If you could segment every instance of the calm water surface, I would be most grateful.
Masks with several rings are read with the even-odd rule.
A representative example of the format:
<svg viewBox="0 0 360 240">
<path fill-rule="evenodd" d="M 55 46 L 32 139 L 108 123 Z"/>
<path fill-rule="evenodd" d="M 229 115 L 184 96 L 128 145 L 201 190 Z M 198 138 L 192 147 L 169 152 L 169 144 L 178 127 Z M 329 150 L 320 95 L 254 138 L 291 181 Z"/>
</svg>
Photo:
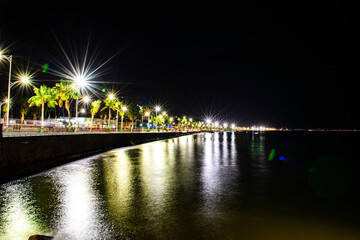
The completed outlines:
<svg viewBox="0 0 360 240">
<path fill-rule="evenodd" d="M 34 234 L 52 235 L 57 239 L 257 239 L 360 239 L 359 194 L 360 190 L 358 145 L 360 138 L 356 133 L 268 133 L 260 134 L 227 132 L 229 133 L 207 133 L 154 142 L 132 147 L 116 149 L 49 170 L 37 175 L 0 185 L 0 239 L 25 239 Z"/>
</svg>

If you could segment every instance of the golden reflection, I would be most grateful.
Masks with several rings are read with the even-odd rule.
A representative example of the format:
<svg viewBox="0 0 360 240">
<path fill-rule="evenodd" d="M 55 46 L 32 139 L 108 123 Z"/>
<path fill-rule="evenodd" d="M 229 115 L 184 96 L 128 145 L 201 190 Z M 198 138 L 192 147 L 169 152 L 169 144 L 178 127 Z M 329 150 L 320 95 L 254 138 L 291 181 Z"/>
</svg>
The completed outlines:
<svg viewBox="0 0 360 240">
<path fill-rule="evenodd" d="M 74 163 L 65 166 L 54 175 L 60 188 L 59 200 L 60 204 L 59 208 L 60 212 L 57 229 L 57 233 L 55 237 L 59 239 L 98 239 L 103 233 L 102 228 L 104 227 L 100 220 L 98 209 L 97 197 L 92 187 L 92 181 L 94 177 L 91 172 L 91 167 L 88 161 L 81 161 L 83 162 Z"/>
<path fill-rule="evenodd" d="M 212 195 L 216 194 L 220 190 L 219 187 L 219 168 L 216 166 L 219 159 L 218 150 L 219 149 L 215 150 L 215 148 L 218 148 L 219 143 L 218 139 L 218 135 L 213 134 L 209 133 L 206 133 L 205 136 L 204 153 L 202 173 L 202 177 L 203 187 L 206 195 Z M 209 196 L 205 196 L 206 200 L 211 198 Z"/>
<path fill-rule="evenodd" d="M 222 196 L 226 194 L 227 191 L 231 191 L 231 188 L 234 181 L 238 174 L 238 170 L 236 166 L 231 164 L 225 164 L 228 160 L 222 155 L 220 150 L 224 148 L 223 144 L 227 146 L 227 140 L 223 141 L 226 136 L 219 136 L 219 133 L 206 133 L 204 137 L 203 154 L 201 174 L 202 196 L 204 203 L 202 210 L 205 218 L 211 219 L 220 211 L 222 206 L 221 202 L 222 200 Z M 234 156 L 231 157 L 236 158 L 235 153 L 237 153 L 233 151 Z"/>
<path fill-rule="evenodd" d="M 235 165 L 237 161 L 236 154 L 237 154 L 236 145 L 236 138 L 234 130 L 233 132 L 232 130 L 230 140 L 231 156 L 231 161 L 233 165 Z"/>
<path fill-rule="evenodd" d="M 111 157 L 104 162 L 105 188 L 108 199 L 108 204 L 111 210 L 111 214 L 116 214 L 114 215 L 121 216 L 126 215 L 127 208 L 130 204 L 131 196 L 131 178 L 132 180 L 131 171 L 131 164 L 128 156 L 126 153 L 126 149 L 118 149 L 110 153 Z"/>
<path fill-rule="evenodd" d="M 37 212 L 32 203 L 28 195 L 29 191 L 28 186 L 21 184 L 16 184 L 14 185 L 5 186 L 5 190 L 0 192 L 2 197 L 2 201 L 4 201 L 0 203 L 2 210 L 0 217 L 0 239 L 4 239 L 19 240 L 28 239 L 30 235 L 37 234 L 44 234 L 46 233 L 40 226 L 38 217 L 36 213 Z"/>
<path fill-rule="evenodd" d="M 164 204 L 166 204 L 167 193 L 170 183 L 169 178 L 171 178 L 171 167 L 174 163 L 174 159 L 173 156 L 167 154 L 166 149 L 168 146 L 166 141 L 162 141 L 149 144 L 145 144 L 141 146 L 142 152 L 143 152 L 142 157 L 142 178 L 144 186 L 145 195 L 150 197 L 149 204 L 156 208 L 157 211 L 164 211 Z"/>
</svg>

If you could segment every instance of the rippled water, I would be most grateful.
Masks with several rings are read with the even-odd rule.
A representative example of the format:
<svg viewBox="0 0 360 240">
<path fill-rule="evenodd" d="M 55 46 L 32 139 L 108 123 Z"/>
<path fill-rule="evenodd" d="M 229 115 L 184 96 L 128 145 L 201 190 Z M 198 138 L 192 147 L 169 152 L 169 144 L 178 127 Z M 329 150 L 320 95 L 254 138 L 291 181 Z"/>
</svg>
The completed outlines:
<svg viewBox="0 0 360 240">
<path fill-rule="evenodd" d="M 357 144 L 360 138 L 354 134 L 276 133 L 257 134 L 228 132 L 199 134 L 145 144 L 128 148 L 120 148 L 49 170 L 37 175 L 0 185 L 0 239 L 25 239 L 34 234 L 52 235 L 57 239 L 268 239 L 360 239 L 358 195 L 359 189 Z"/>
</svg>

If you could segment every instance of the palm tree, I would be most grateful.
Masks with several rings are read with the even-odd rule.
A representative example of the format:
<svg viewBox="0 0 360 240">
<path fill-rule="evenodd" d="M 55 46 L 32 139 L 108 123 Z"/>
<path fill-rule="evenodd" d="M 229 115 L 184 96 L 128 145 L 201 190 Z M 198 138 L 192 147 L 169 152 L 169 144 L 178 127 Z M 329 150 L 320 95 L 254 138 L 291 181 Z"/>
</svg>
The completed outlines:
<svg viewBox="0 0 360 240">
<path fill-rule="evenodd" d="M 41 115 L 42 127 L 43 129 L 44 119 L 44 109 L 46 102 L 48 107 L 53 108 L 57 105 L 57 103 L 55 99 L 56 95 L 54 93 L 51 88 L 50 88 L 45 85 L 41 85 L 40 88 L 35 87 L 33 88 L 35 95 L 30 98 L 29 97 L 28 103 L 30 103 L 29 107 L 36 106 L 38 107 L 41 106 Z"/>
<path fill-rule="evenodd" d="M 132 103 L 131 103 L 128 108 L 128 112 L 127 114 L 129 118 L 132 123 L 131 124 L 131 132 L 132 132 L 134 125 L 134 120 L 136 120 L 136 119 L 139 114 L 139 110 L 140 110 L 138 106 L 136 104 Z"/>
<path fill-rule="evenodd" d="M 92 116 L 91 117 L 90 133 L 92 130 L 93 120 L 96 113 L 98 113 L 101 105 L 101 100 L 95 100 L 97 101 L 93 101 L 91 104 L 91 108 L 90 111 Z"/>
<path fill-rule="evenodd" d="M 121 101 L 117 100 L 114 105 L 114 108 L 117 112 L 116 125 L 116 129 L 118 132 L 118 116 L 120 112 L 121 118 L 121 129 L 123 125 L 123 123 L 124 111 L 123 105 L 123 101 Z"/>
<path fill-rule="evenodd" d="M 108 96 L 104 101 L 105 105 L 106 106 L 102 108 L 101 111 L 105 110 L 107 107 L 109 110 L 109 115 L 108 122 L 108 126 L 110 126 L 111 113 L 111 109 L 115 111 L 116 111 L 115 107 L 116 101 L 117 103 L 117 99 L 112 95 Z"/>
<path fill-rule="evenodd" d="M 70 111 L 70 102 L 71 98 L 73 98 L 77 95 L 78 91 L 76 88 L 75 84 L 68 81 L 61 80 L 61 82 L 56 84 L 54 88 L 53 88 L 55 92 L 56 96 L 56 100 L 58 100 L 58 104 L 60 108 L 62 108 L 64 104 L 64 106 L 68 113 L 69 123 L 70 123 L 71 116 Z"/>
<path fill-rule="evenodd" d="M 25 123 L 24 122 L 25 115 L 28 113 L 30 108 L 29 107 L 27 100 L 23 99 L 22 98 L 22 102 L 20 110 L 21 116 L 21 124 Z"/>
<path fill-rule="evenodd" d="M 121 117 L 121 125 L 120 129 L 123 129 L 123 122 L 125 113 L 127 109 L 127 107 L 123 105 L 123 102 L 122 105 L 119 111 L 119 113 Z"/>
<path fill-rule="evenodd" d="M 139 112 L 139 113 L 141 116 L 141 123 L 143 123 L 144 117 L 146 114 L 146 113 L 150 114 L 151 110 L 151 107 L 148 105 L 142 106 L 138 105 L 140 109 Z M 141 128 L 141 131 L 143 131 L 143 128 Z"/>
</svg>

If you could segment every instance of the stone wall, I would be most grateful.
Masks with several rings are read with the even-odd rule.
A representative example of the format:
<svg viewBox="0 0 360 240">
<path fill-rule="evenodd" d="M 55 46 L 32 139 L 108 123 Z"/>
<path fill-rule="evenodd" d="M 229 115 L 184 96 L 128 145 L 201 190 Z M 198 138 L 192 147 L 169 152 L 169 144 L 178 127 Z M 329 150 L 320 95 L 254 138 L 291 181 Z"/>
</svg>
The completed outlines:
<svg viewBox="0 0 360 240">
<path fill-rule="evenodd" d="M 48 168 L 60 165 L 64 163 L 102 151 L 113 148 L 133 145 L 140 143 L 175 137 L 182 135 L 182 133 L 168 132 L 162 133 L 108 133 L 60 135 L 24 137 L 12 137 L 0 138 L 0 183 L 35 173 Z"/>
</svg>

